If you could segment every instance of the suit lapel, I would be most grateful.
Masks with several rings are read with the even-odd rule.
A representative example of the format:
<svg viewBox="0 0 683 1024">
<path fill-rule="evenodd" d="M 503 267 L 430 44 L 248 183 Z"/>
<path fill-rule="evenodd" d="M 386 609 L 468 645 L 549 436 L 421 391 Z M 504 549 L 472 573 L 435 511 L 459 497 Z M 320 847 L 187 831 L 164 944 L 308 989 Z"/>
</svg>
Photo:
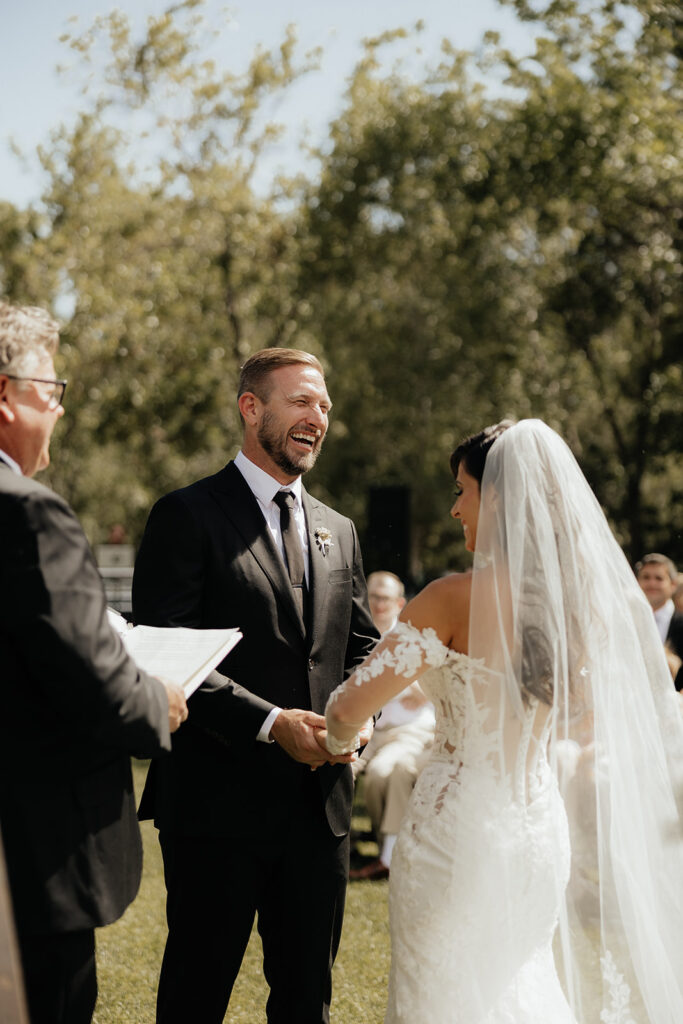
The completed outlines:
<svg viewBox="0 0 683 1024">
<path fill-rule="evenodd" d="M 221 510 L 242 537 L 246 547 L 267 577 L 276 593 L 304 637 L 305 627 L 297 606 L 286 568 L 266 523 L 257 500 L 240 472 L 231 461 L 215 478 L 214 497 Z"/>
<path fill-rule="evenodd" d="M 325 556 L 316 537 L 316 530 L 327 528 L 326 510 L 324 506 L 314 499 L 302 487 L 302 503 L 305 511 L 308 535 L 309 553 L 309 599 L 310 603 L 309 620 L 309 637 L 312 646 L 318 628 L 324 621 L 324 612 L 327 594 L 327 582 L 331 563 L 330 548 Z"/>
</svg>

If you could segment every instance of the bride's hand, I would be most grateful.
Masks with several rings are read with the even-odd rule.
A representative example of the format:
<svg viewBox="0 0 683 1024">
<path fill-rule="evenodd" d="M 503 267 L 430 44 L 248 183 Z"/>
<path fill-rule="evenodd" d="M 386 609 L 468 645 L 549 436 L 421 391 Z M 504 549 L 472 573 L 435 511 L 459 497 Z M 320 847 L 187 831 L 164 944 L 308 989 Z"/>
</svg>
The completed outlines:
<svg viewBox="0 0 683 1024">
<path fill-rule="evenodd" d="M 359 747 L 364 747 L 369 743 L 374 731 L 374 718 L 370 717 L 361 729 L 359 734 L 360 740 Z"/>
<path fill-rule="evenodd" d="M 332 753 L 328 746 L 328 734 L 327 730 L 323 729 L 316 733 L 316 739 L 328 756 L 327 759 L 329 764 L 342 763 L 349 763 L 357 760 L 357 751 L 361 748 L 365 747 L 371 738 L 374 728 L 374 721 L 371 717 L 365 723 L 349 741 L 347 745 L 353 748 L 344 753 L 340 754 Z"/>
</svg>

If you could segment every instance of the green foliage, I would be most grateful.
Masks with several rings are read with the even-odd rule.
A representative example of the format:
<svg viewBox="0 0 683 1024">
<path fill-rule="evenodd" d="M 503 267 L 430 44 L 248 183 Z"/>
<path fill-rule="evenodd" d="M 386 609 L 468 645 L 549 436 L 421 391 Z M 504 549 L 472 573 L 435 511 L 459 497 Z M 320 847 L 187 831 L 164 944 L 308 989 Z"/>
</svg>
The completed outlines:
<svg viewBox="0 0 683 1024">
<path fill-rule="evenodd" d="M 608 5 L 554 3 L 547 10 L 548 37 L 540 38 L 533 59 L 517 60 L 489 36 L 480 67 L 506 71 L 509 94 L 492 100 L 476 86 L 466 58 L 445 45 L 442 65 L 417 85 L 396 74 L 379 76 L 373 41 L 352 82 L 347 109 L 332 129 L 333 150 L 309 196 L 309 233 L 316 243 L 302 275 L 336 372 L 348 388 L 337 405 L 346 429 L 340 432 L 333 473 L 338 486 L 380 480 L 414 485 L 420 551 L 428 575 L 443 570 L 454 548 L 436 519 L 445 455 L 457 436 L 508 415 L 540 415 L 568 437 L 632 558 L 654 546 L 680 557 L 683 547 L 679 461 L 683 404 L 680 351 L 682 303 L 681 231 L 683 203 L 680 70 L 663 44 L 665 34 L 645 21 L 640 34 Z M 348 444 L 353 434 L 365 444 Z"/>
<path fill-rule="evenodd" d="M 635 4 L 643 22 L 621 4 L 552 4 L 544 17 L 554 36 L 540 41 L 533 64 L 507 59 L 511 83 L 524 92 L 515 121 L 520 140 L 506 169 L 506 187 L 524 191 L 536 214 L 535 233 L 543 285 L 536 330 L 565 368 L 558 397 L 564 406 L 557 418 L 566 435 L 571 436 L 601 500 L 611 513 L 622 541 L 633 559 L 647 549 L 661 549 L 681 558 L 683 523 L 679 464 L 683 417 L 683 373 L 680 344 L 683 322 L 683 179 L 679 157 L 683 149 L 683 124 L 679 116 L 683 95 L 680 64 L 671 58 L 675 38 L 656 16 L 661 4 Z M 552 382 L 546 373 L 538 379 L 547 394 Z"/>
<path fill-rule="evenodd" d="M 84 36 L 64 39 L 87 66 L 102 66 L 75 127 L 58 129 L 41 157 L 52 182 L 43 200 L 42 233 L 23 231 L 24 248 L 17 252 L 18 216 L 10 209 L 0 223 L 8 259 L 3 277 L 7 295 L 69 311 L 59 359 L 71 380 L 66 417 L 57 432 L 51 478 L 77 509 L 93 542 L 104 539 L 113 523 L 125 521 L 134 540 L 139 536 L 151 503 L 163 492 L 220 468 L 239 444 L 241 433 L 234 397 L 238 368 L 251 351 L 270 344 L 286 344 L 292 330 L 290 277 L 295 226 L 292 214 L 277 211 L 275 199 L 256 198 L 250 184 L 257 158 L 277 130 L 259 117 L 261 102 L 296 79 L 312 64 L 295 65 L 293 32 L 289 32 L 275 55 L 258 50 L 243 74 L 219 74 L 211 62 L 202 58 L 207 32 L 198 0 L 190 0 L 149 21 L 144 39 L 134 40 L 124 14 L 99 18 Z M 41 287 L 28 277 L 40 260 Z"/>
<path fill-rule="evenodd" d="M 308 348 L 324 359 L 335 407 L 325 451 L 311 479 L 312 488 L 363 524 L 368 486 L 393 483 L 413 487 L 414 581 L 468 564 L 458 532 L 448 518 L 450 484 L 447 457 L 461 436 L 506 416 L 541 416 L 563 433 L 577 454 L 631 558 L 653 548 L 683 559 L 682 374 L 680 351 L 682 300 L 683 150 L 680 11 L 658 0 L 537 0 L 507 0 L 521 16 L 540 25 L 535 53 L 522 60 L 502 49 L 494 32 L 487 35 L 477 62 L 445 41 L 440 63 L 410 77 L 400 65 L 385 71 L 384 55 L 410 36 L 403 28 L 367 41 L 313 181 L 278 184 L 269 197 L 254 194 L 253 171 L 278 129 L 266 122 L 265 106 L 316 60 L 297 61 L 293 31 L 273 54 L 258 50 L 243 72 L 219 72 L 210 57 L 213 34 L 202 17 L 201 0 L 187 0 L 148 22 L 144 37 L 135 39 L 123 14 L 99 18 L 84 36 L 64 39 L 89 71 L 82 113 L 74 127 L 57 129 L 42 155 L 51 182 L 39 210 L 20 211 L 0 204 L 0 287 L 7 296 L 67 311 L 61 361 L 70 381 L 67 416 L 58 426 L 52 479 L 81 514 L 92 540 L 103 540 L 113 522 L 125 521 L 135 542 L 152 501 L 163 492 L 221 467 L 241 441 L 234 395 L 239 364 L 255 349 L 270 344 Z M 496 93 L 483 87 L 488 75 L 507 84 Z"/>
</svg>

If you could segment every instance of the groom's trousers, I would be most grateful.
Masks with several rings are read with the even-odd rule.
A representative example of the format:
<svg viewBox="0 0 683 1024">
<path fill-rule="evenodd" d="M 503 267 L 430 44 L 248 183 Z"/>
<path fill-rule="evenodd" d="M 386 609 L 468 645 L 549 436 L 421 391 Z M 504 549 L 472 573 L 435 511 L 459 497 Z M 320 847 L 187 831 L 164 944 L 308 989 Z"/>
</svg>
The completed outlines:
<svg viewBox="0 0 683 1024">
<path fill-rule="evenodd" d="M 268 1024 L 328 1024 L 331 993 L 331 972 L 341 933 L 349 854 L 348 836 L 337 838 L 329 831 L 314 773 L 306 773 L 301 801 L 295 806 L 287 828 L 257 843 L 249 837 L 217 838 L 160 835 L 166 882 L 169 933 L 162 966 L 157 1003 L 157 1024 L 222 1024 L 256 916 L 263 946 L 265 979 L 270 987 L 267 1009 Z"/>
</svg>

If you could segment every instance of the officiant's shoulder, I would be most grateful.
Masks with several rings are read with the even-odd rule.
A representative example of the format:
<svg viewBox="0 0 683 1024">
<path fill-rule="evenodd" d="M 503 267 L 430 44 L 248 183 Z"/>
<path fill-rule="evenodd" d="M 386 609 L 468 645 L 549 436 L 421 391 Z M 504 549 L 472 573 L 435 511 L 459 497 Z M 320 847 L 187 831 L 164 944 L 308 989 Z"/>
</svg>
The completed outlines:
<svg viewBox="0 0 683 1024">
<path fill-rule="evenodd" d="M 56 529 L 61 528 L 70 532 L 74 521 L 80 533 L 75 514 L 66 501 L 49 487 L 30 477 L 8 472 L 4 474 L 0 491 L 0 501 L 3 510 L 0 518 L 7 529 L 20 527 L 41 534 L 49 527 Z"/>
</svg>

